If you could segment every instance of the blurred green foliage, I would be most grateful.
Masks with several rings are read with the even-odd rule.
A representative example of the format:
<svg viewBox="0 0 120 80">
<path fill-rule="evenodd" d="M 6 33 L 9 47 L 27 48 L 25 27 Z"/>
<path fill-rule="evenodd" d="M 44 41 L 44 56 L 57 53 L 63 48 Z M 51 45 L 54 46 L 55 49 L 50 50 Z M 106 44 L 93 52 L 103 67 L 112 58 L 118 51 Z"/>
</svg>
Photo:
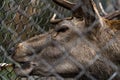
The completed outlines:
<svg viewBox="0 0 120 80">
<path fill-rule="evenodd" d="M 5 68 L 0 70 L 0 80 L 18 80 L 20 79 L 16 77 L 18 76 L 16 76 L 14 70 L 13 72 L 13 67 L 7 67 Z"/>
</svg>

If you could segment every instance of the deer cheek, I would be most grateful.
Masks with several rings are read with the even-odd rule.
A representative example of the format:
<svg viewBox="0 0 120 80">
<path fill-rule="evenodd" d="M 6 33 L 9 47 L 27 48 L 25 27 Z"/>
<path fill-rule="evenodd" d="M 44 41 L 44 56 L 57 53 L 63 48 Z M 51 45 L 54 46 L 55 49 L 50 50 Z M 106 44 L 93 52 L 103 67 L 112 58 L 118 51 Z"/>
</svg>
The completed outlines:
<svg viewBox="0 0 120 80">
<path fill-rule="evenodd" d="M 52 47 L 50 46 L 42 50 L 42 52 L 40 53 L 42 57 L 47 58 L 53 58 L 58 57 L 63 53 L 56 47 Z"/>
</svg>

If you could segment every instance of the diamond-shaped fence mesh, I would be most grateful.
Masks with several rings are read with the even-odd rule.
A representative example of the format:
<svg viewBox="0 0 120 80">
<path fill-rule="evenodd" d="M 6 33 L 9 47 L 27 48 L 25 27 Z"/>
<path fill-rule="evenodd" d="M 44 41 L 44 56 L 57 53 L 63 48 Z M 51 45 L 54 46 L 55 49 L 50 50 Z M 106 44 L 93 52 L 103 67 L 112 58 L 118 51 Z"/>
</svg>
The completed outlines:
<svg viewBox="0 0 120 80">
<path fill-rule="evenodd" d="M 68 19 L 66 17 L 72 16 L 72 11 L 74 11 L 77 7 L 81 6 L 81 0 L 68 0 L 75 3 L 77 2 L 76 6 L 71 11 L 59 6 L 52 1 L 54 0 L 1 0 L 0 3 L 0 80 L 65 80 L 111 80 L 120 79 L 120 45 L 119 31 L 106 42 L 101 43 L 100 52 L 99 50 L 91 39 L 90 41 L 87 40 L 85 35 L 92 35 L 88 32 L 97 24 L 98 24 L 98 21 L 93 22 L 90 26 L 90 29 L 88 29 L 82 33 L 83 27 L 82 29 L 81 25 L 76 25 L 81 27 L 81 31 L 71 26 L 77 26 L 72 23 L 78 24 L 78 19 L 74 20 L 74 19 L 69 22 L 68 21 L 72 18 Z M 27 51 L 28 47 L 31 53 L 32 51 L 32 57 L 28 50 L 29 61 L 24 62 L 24 58 L 22 59 L 23 61 L 18 62 L 14 60 L 12 56 L 16 53 L 15 52 L 11 52 L 11 48 L 12 49 L 20 43 L 29 39 L 34 36 L 38 36 L 41 35 L 41 38 L 36 39 L 32 39 L 28 41 L 32 46 L 39 45 L 43 45 L 43 48 L 38 48 L 41 46 L 33 47 L 32 48 L 27 45 L 23 43 L 24 46 Z M 100 14 L 101 15 L 103 16 L 109 14 L 109 13 L 119 9 L 120 5 L 120 0 L 94 0 L 95 1 L 98 8 L 98 9 L 102 9 Z M 59 29 L 58 27 L 60 27 L 59 23 L 51 24 L 50 20 L 55 13 L 57 15 L 56 19 L 66 19 L 63 23 L 63 27 L 65 27 L 66 28 Z M 114 57 L 118 58 L 117 64 L 112 61 L 109 58 L 103 57 L 102 53 L 105 53 L 105 55 L 108 55 L 104 52 L 110 47 L 111 50 L 108 51 L 109 55 L 113 55 L 111 54 L 115 53 L 119 55 Z M 25 76 L 19 76 L 19 75 L 22 70 L 24 74 L 25 73 L 29 73 L 29 69 L 27 69 L 27 67 L 31 67 L 31 63 L 33 65 L 32 68 L 38 68 L 33 70 L 36 72 L 30 72 L 30 74 L 25 74 Z M 61 34 L 68 30 L 65 25 L 69 25 L 69 28 L 72 28 L 75 33 L 71 34 L 66 32 L 66 34 Z M 13 66 L 13 64 L 19 66 L 20 68 L 21 69 L 17 72 L 19 73 L 18 75 L 15 70 L 15 66 Z M 57 40 L 51 39 L 51 32 L 53 36 L 62 35 L 57 37 L 56 36 Z M 112 51 L 111 47 L 114 48 L 118 43 L 117 51 Z M 18 51 L 19 55 L 18 56 L 20 55 L 27 56 L 22 54 L 27 52 Z M 56 31 L 60 33 L 52 33 L 54 28 L 55 28 L 55 32 Z M 75 45 L 79 44 L 77 45 L 81 44 L 81 48 L 79 48 Z M 99 1 L 102 3 L 103 9 L 102 8 L 100 5 Z M 77 40 L 75 34 L 80 37 Z M 120 20 L 118 24 L 120 30 Z M 103 72 L 108 72 L 109 76 L 105 73 Z M 71 44 L 73 39 L 74 43 L 75 44 Z M 105 33 L 99 33 L 105 35 L 107 34 Z M 45 34 L 48 38 L 44 38 Z M 84 51 L 85 50 L 86 47 L 88 51 Z M 59 55 L 61 51 L 62 55 Z M 84 62 L 88 62 L 85 65 Z M 64 47 L 62 43 L 66 44 L 64 45 Z M 79 61 L 79 57 L 80 59 L 82 61 Z M 67 35 L 71 35 L 72 36 L 67 36 Z M 52 48 L 49 46 L 52 45 Z M 42 74 L 43 75 L 38 75 L 38 74 Z M 84 5 L 82 5 L 83 7 L 84 9 Z M 104 9 L 106 11 L 102 11 Z M 108 31 L 109 34 L 109 30 L 105 30 Z M 46 41 L 42 41 L 42 39 L 44 40 Z M 90 50 L 88 49 L 92 49 L 92 51 Z M 79 52 L 80 54 L 76 54 Z M 93 70 L 93 72 L 91 71 L 89 70 Z M 103 77 L 102 79 L 101 77 L 102 75 Z M 68 40 L 71 39 L 72 37 L 72 40 Z M 48 42 L 51 41 L 51 43 Z M 96 71 L 99 70 L 99 72 Z M 43 33 L 43 38 L 42 36 Z M 112 45 L 114 46 L 109 46 Z M 56 47 L 58 48 L 53 48 Z M 73 53 L 75 54 L 70 54 Z M 95 56 L 90 56 L 93 55 Z M 84 58 L 87 57 L 89 58 Z M 35 62 L 37 61 L 38 63 Z M 41 65 L 43 66 L 38 66 Z M 71 73 L 70 75 L 68 74 Z M 35 75 L 30 75 L 33 74 Z M 100 73 L 100 77 L 99 76 Z"/>
</svg>

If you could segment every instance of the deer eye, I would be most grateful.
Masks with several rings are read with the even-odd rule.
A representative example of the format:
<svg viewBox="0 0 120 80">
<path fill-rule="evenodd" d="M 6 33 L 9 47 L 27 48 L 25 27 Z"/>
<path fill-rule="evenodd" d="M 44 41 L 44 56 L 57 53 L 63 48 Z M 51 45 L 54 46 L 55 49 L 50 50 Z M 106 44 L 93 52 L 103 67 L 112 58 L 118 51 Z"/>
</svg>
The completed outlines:
<svg viewBox="0 0 120 80">
<path fill-rule="evenodd" d="M 64 25 L 57 27 L 55 29 L 56 32 L 65 32 L 69 29 L 68 26 Z"/>
</svg>

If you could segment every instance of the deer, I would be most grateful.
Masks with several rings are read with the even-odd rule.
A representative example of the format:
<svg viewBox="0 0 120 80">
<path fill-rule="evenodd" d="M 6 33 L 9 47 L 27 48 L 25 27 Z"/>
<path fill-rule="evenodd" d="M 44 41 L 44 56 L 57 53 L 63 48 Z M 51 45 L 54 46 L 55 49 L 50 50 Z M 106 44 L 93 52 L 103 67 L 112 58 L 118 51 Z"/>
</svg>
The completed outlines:
<svg viewBox="0 0 120 80">
<path fill-rule="evenodd" d="M 63 0 L 53 0 L 56 4 L 64 8 L 69 10 L 73 13 L 71 17 L 60 19 L 54 19 L 56 18 L 56 14 L 54 14 L 50 21 L 53 24 L 54 28 L 49 30 L 48 32 L 38 35 L 35 36 L 16 45 L 15 48 L 14 53 L 12 57 L 15 62 L 17 62 L 14 70 L 15 70 L 16 74 L 20 75 L 21 76 L 33 75 L 44 76 L 55 76 L 55 73 L 58 74 L 64 78 L 68 77 L 72 77 L 76 79 L 83 80 L 108 80 L 106 79 L 113 80 L 119 80 L 120 78 L 120 34 L 119 36 L 120 30 L 120 20 L 114 20 L 113 17 L 106 15 L 107 16 L 102 16 L 100 15 L 95 3 L 93 0 L 88 0 L 86 3 L 85 0 L 80 0 L 79 4 L 70 2 L 71 1 Z"/>
</svg>

